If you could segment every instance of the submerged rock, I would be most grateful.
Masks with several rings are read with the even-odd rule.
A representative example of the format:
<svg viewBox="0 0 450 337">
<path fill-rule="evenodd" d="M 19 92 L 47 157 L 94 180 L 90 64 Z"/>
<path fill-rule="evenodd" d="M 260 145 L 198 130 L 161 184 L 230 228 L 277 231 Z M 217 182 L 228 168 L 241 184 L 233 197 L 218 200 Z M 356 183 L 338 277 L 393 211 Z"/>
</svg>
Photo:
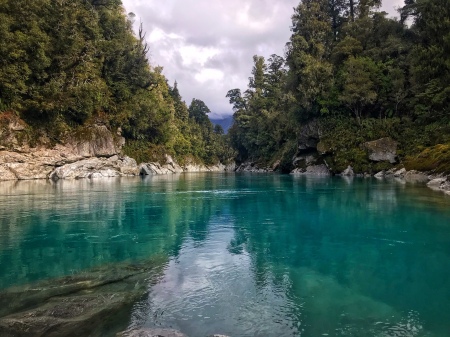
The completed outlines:
<svg viewBox="0 0 450 337">
<path fill-rule="evenodd" d="M 147 329 L 136 329 L 122 332 L 117 334 L 116 336 L 119 337 L 186 337 L 188 336 L 176 330 L 172 329 L 165 329 L 157 328 L 149 329 L 151 328 Z"/>
<path fill-rule="evenodd" d="M 126 264 L 99 268 L 74 276 L 70 276 L 9 289 L 0 293 L 0 336 L 5 337 L 50 337 L 102 335 L 106 331 L 119 323 L 118 319 L 124 312 L 128 312 L 133 304 L 143 296 L 148 290 L 149 283 L 154 283 L 164 267 L 164 260 L 156 259 L 140 264 Z"/>
</svg>

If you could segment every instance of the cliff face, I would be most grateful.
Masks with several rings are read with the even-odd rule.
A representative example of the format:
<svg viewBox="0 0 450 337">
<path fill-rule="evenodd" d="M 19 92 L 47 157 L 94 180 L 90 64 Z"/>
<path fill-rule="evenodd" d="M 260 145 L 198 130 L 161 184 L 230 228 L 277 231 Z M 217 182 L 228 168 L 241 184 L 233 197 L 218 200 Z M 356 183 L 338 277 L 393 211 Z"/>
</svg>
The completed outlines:
<svg viewBox="0 0 450 337">
<path fill-rule="evenodd" d="M 15 116 L 10 116 L 7 121 L 4 120 L 0 127 L 0 180 L 67 179 L 113 177 L 194 172 L 225 171 L 226 167 L 222 165 L 209 166 L 190 164 L 181 167 L 168 156 L 165 164 L 155 163 L 146 163 L 139 165 L 134 159 L 122 155 L 122 148 L 126 140 L 120 135 L 120 131 L 116 133 L 111 132 L 105 125 L 96 124 L 85 126 L 76 132 L 65 137 L 64 141 L 53 145 L 44 137 L 38 140 L 39 145 L 31 146 L 32 142 L 27 132 L 27 124 Z"/>
</svg>

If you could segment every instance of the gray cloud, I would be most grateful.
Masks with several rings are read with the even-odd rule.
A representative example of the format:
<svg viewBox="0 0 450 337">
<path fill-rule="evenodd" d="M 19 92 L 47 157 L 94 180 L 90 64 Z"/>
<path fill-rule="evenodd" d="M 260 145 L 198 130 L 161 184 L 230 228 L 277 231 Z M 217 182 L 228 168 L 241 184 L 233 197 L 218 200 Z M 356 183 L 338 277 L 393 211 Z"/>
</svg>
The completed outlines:
<svg viewBox="0 0 450 337">
<path fill-rule="evenodd" d="M 251 72 L 253 55 L 258 54 L 267 58 L 272 54 L 283 55 L 284 47 L 290 36 L 291 17 L 294 7 L 298 5 L 299 0 L 204 0 L 122 0 L 126 11 L 135 13 L 137 23 L 142 22 L 150 48 L 150 59 L 152 66 L 160 65 L 164 67 L 164 73 L 171 83 L 177 80 L 180 91 L 188 105 L 193 97 L 203 100 L 212 111 L 214 116 L 229 115 L 233 112 L 225 96 L 229 89 L 246 87 Z M 401 6 L 402 0 L 385 0 L 383 9 L 395 15 L 394 6 Z"/>
</svg>

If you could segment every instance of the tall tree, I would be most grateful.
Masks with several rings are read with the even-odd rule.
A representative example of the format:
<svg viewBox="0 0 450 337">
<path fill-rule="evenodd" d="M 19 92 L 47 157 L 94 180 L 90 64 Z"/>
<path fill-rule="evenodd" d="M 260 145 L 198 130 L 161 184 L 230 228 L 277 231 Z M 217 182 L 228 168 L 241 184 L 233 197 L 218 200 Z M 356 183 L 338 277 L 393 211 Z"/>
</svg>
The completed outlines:
<svg viewBox="0 0 450 337">
<path fill-rule="evenodd" d="M 286 60 L 289 67 L 289 87 L 302 109 L 298 113 L 302 119 L 318 114 L 321 108 L 320 103 L 321 99 L 327 95 L 332 79 L 332 66 L 329 61 L 329 57 L 333 40 L 333 36 L 330 22 L 328 2 L 325 0 L 306 0 L 301 2 L 296 9 L 292 18 L 293 25 L 291 29 L 293 33 L 287 47 L 287 53 Z"/>
</svg>

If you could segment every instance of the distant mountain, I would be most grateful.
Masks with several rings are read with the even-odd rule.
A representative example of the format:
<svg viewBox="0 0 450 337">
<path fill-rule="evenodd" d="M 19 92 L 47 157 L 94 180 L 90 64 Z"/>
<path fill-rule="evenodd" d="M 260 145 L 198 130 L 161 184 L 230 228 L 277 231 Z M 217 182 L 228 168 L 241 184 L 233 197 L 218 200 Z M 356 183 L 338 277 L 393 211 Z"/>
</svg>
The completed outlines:
<svg viewBox="0 0 450 337">
<path fill-rule="evenodd" d="M 233 122 L 233 118 L 232 116 L 228 116 L 221 119 L 210 119 L 213 124 L 217 124 L 221 125 L 225 132 L 226 133 L 227 133 Z"/>
</svg>

